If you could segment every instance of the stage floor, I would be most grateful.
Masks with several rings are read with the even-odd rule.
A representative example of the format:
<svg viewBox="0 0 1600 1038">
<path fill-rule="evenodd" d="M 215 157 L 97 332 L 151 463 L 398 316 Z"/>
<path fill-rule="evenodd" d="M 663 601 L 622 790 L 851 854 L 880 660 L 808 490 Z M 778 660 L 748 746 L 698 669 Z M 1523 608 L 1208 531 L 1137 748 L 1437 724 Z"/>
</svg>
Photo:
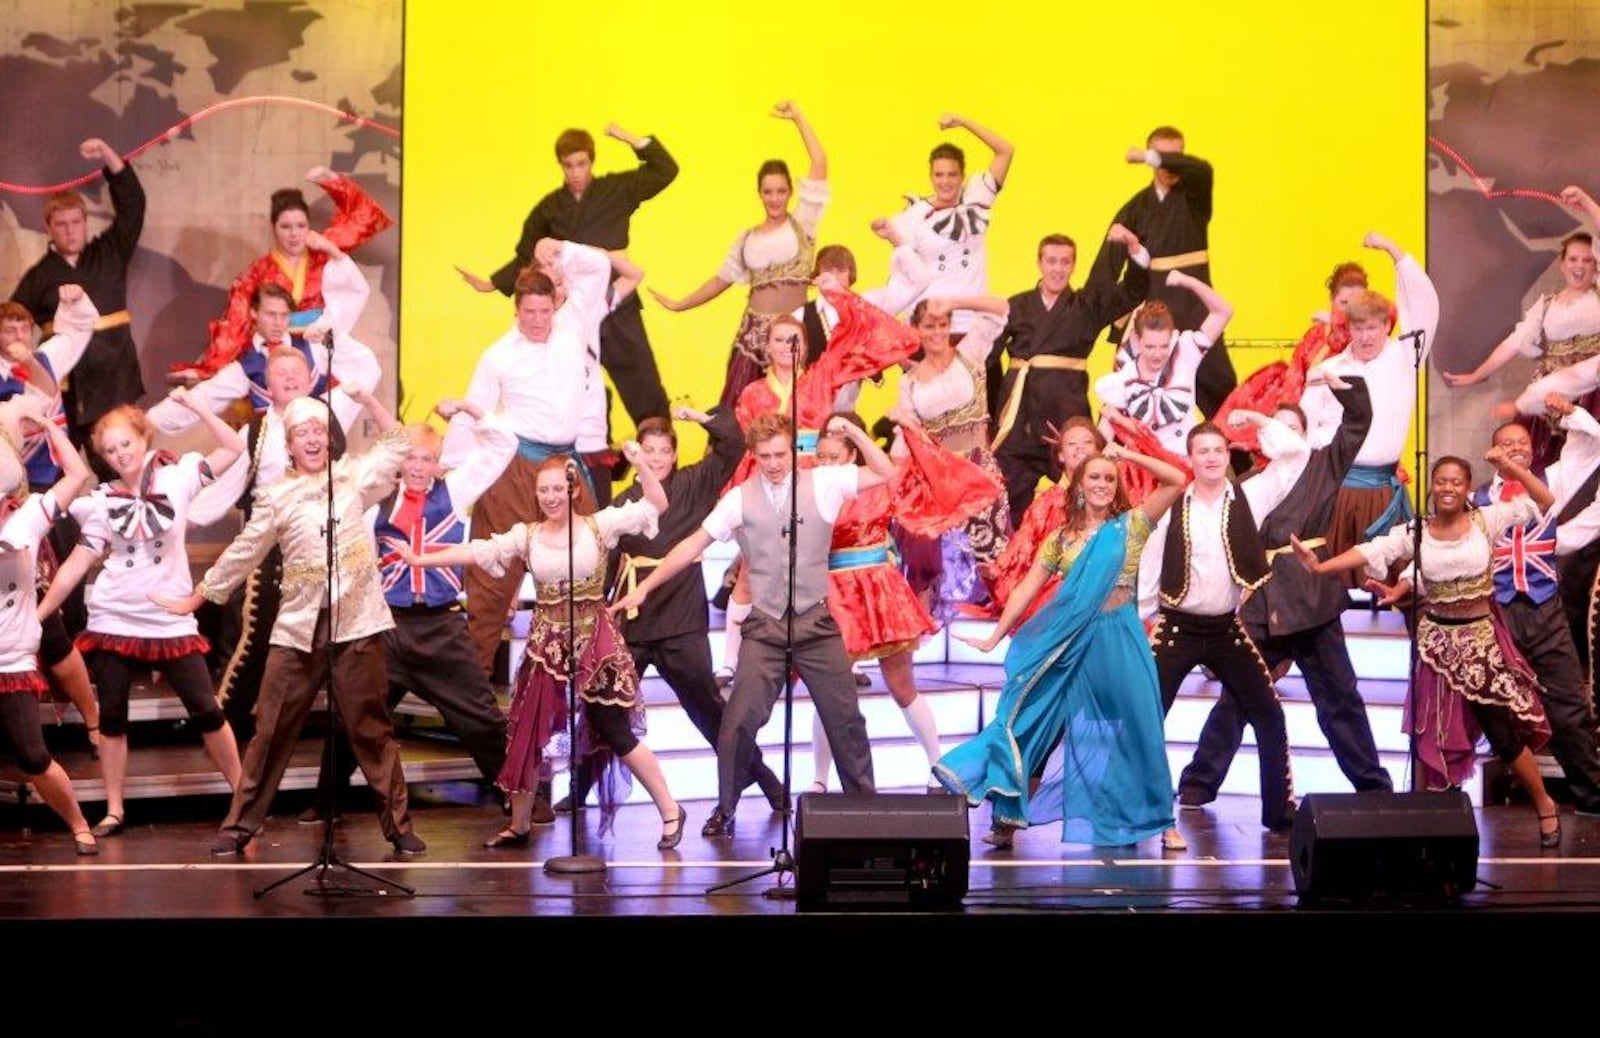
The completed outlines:
<svg viewBox="0 0 1600 1038">
<path fill-rule="evenodd" d="M 370 809 L 351 809 L 334 827 L 339 857 L 416 892 L 410 899 L 389 888 L 377 897 L 306 897 L 318 885 L 304 877 L 258 899 L 253 892 L 318 858 L 322 827 L 295 823 L 305 796 L 281 795 L 270 825 L 239 858 L 214 858 L 208 848 L 225 805 L 221 798 L 187 798 L 175 807 L 136 803 L 125 834 L 102 840 L 98 858 L 76 858 L 67 834 L 37 806 L 29 818 L 50 827 L 24 834 L 12 822 L 0 830 L 0 920 L 239 919 L 309 918 L 779 916 L 798 912 L 794 901 L 768 896 L 778 882 L 768 875 L 714 894 L 707 888 L 767 868 L 781 835 L 779 819 L 758 795 L 747 795 L 740 807 L 736 837 L 711 839 L 698 834 L 710 804 L 688 802 L 689 827 L 678 849 L 658 852 L 659 819 L 647 804 L 622 808 L 613 834 L 598 836 L 599 811 L 592 806 L 580 814 L 585 849 L 609 863 L 604 874 L 574 878 L 546 875 L 543 862 L 570 849 L 567 818 L 537 829 L 527 848 L 490 850 L 480 845 L 504 820 L 498 808 L 472 782 L 413 787 L 413 817 L 429 849 L 415 858 L 398 858 L 382 838 Z M 1209 808 L 1179 812 L 1179 827 L 1190 844 L 1187 853 L 1163 852 L 1155 838 L 1127 848 L 1062 845 L 1057 825 L 1024 830 L 1009 851 L 993 850 L 977 840 L 989 828 L 986 808 L 971 811 L 973 842 L 965 913 L 1223 913 L 1296 907 L 1287 834 L 1267 833 L 1258 824 L 1256 798 L 1225 795 Z M 1535 816 L 1528 806 L 1491 806 L 1477 812 L 1480 837 L 1479 886 L 1462 900 L 1464 911 L 1535 910 L 1590 911 L 1600 907 L 1600 820 L 1563 813 L 1563 844 L 1554 850 L 1539 849 Z M 334 874 L 335 886 L 372 887 Z"/>
</svg>

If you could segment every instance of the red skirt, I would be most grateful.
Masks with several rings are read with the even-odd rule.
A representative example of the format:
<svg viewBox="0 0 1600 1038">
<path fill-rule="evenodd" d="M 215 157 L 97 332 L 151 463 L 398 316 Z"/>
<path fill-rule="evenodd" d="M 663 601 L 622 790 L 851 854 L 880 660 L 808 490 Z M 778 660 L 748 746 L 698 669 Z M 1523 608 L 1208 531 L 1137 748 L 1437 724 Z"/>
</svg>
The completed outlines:
<svg viewBox="0 0 1600 1038">
<path fill-rule="evenodd" d="M 896 566 L 888 561 L 880 564 L 829 571 L 828 609 L 840 628 L 846 649 L 853 660 L 876 659 L 915 649 L 922 638 L 937 631 L 937 625 Z"/>
<path fill-rule="evenodd" d="M 25 671 L 23 672 L 8 672 L 0 673 L 0 695 L 29 692 L 42 696 L 48 691 L 48 684 L 38 671 Z"/>
<path fill-rule="evenodd" d="M 158 663 L 195 654 L 203 655 L 210 651 L 209 641 L 199 634 L 169 638 L 151 638 L 86 631 L 75 638 L 75 646 L 81 652 L 104 651 L 143 662 Z"/>
</svg>

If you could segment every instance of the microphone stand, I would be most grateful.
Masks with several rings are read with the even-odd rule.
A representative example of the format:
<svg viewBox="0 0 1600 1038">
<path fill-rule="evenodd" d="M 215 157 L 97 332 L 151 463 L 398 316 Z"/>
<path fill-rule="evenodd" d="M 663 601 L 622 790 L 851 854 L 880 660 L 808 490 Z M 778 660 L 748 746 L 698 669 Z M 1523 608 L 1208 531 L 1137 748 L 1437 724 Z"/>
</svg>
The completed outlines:
<svg viewBox="0 0 1600 1038">
<path fill-rule="evenodd" d="M 568 751 L 569 797 L 572 801 L 572 809 L 568 812 L 571 851 L 568 855 L 552 857 L 545 862 L 544 869 L 548 875 L 577 875 L 605 873 L 607 864 L 597 856 L 580 853 L 579 804 L 576 796 L 577 754 L 576 719 L 579 702 L 576 690 L 579 668 L 575 648 L 575 547 L 574 540 L 576 517 L 573 506 L 577 497 L 577 483 L 576 460 L 569 460 L 565 468 L 568 492 L 567 581 L 566 603 L 567 611 L 568 724 Z"/>
<path fill-rule="evenodd" d="M 793 818 L 791 807 L 793 736 L 793 707 L 795 683 L 795 660 L 794 637 L 798 525 L 799 464 L 798 445 L 798 406 L 801 373 L 796 368 L 789 396 L 791 429 L 788 527 L 782 532 L 788 542 L 787 571 L 787 600 L 784 661 L 783 803 L 779 847 L 768 849 L 773 863 L 765 869 L 707 888 L 708 895 L 768 875 L 777 876 L 777 885 L 764 891 L 762 896 L 772 899 L 792 899 L 795 894 L 793 887 L 785 885 L 786 877 L 796 873 L 796 865 L 790 846 L 790 835 Z M 789 345 L 799 363 L 798 338 Z"/>
<path fill-rule="evenodd" d="M 307 896 L 336 897 L 383 897 L 395 892 L 407 897 L 416 896 L 413 888 L 386 879 L 341 860 L 334 843 L 334 826 L 337 819 L 339 796 L 329 796 L 322 818 L 322 841 L 315 861 L 255 891 L 253 896 L 257 899 L 290 882 L 308 874 L 315 874 L 315 885 L 303 890 Z M 326 775 L 333 775 L 335 767 L 334 734 L 338 718 L 336 695 L 336 675 L 338 645 L 336 641 L 337 577 L 335 544 L 338 519 L 335 514 L 333 441 L 330 423 L 326 449 L 325 558 L 327 586 L 328 638 L 326 644 L 326 698 L 328 714 L 321 753 L 321 767 Z M 375 887 L 358 887 L 329 882 L 330 874 L 336 868 L 379 884 Z M 330 330 L 326 338 L 327 368 L 324 397 L 330 397 L 334 352 L 334 333 Z M 338 421 L 329 406 L 328 423 Z"/>
<path fill-rule="evenodd" d="M 1408 772 L 1407 780 L 1413 792 L 1417 791 L 1417 773 L 1419 766 L 1418 736 L 1416 722 L 1418 714 L 1417 691 L 1420 656 L 1418 633 L 1421 615 L 1421 576 L 1423 535 L 1426 518 L 1423 507 L 1419 507 L 1412 527 L 1412 591 L 1409 609 L 1410 646 L 1407 694 Z M 1413 350 L 1414 382 L 1414 477 L 1419 488 L 1423 488 L 1428 477 L 1424 468 L 1427 456 L 1425 442 L 1427 423 L 1423 409 L 1423 390 L 1426 362 L 1425 330 L 1417 329 L 1400 337 L 1411 339 Z M 1427 494 L 1424 490 L 1419 499 L 1419 506 L 1427 505 Z"/>
</svg>

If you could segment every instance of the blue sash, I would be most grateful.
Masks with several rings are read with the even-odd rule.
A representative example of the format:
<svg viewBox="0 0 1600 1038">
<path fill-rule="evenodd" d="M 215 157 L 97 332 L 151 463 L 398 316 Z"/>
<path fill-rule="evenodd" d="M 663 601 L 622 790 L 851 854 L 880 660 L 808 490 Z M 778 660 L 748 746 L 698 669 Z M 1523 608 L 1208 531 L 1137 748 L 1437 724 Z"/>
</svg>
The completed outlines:
<svg viewBox="0 0 1600 1038">
<path fill-rule="evenodd" d="M 1389 488 L 1392 492 L 1390 501 L 1383 513 L 1365 529 L 1363 538 L 1369 540 L 1386 533 L 1395 526 L 1409 522 L 1415 516 L 1410 501 L 1394 465 L 1352 465 L 1342 484 L 1346 487 L 1365 489 Z"/>
<path fill-rule="evenodd" d="M 891 559 L 889 546 L 886 542 L 881 544 L 831 551 L 828 558 L 828 570 L 835 571 L 862 568 L 890 563 Z"/>
<path fill-rule="evenodd" d="M 320 308 L 312 308 L 292 312 L 289 319 L 289 328 L 293 331 L 301 331 L 310 326 L 324 314 L 324 310 Z"/>
<path fill-rule="evenodd" d="M 538 464 L 555 455 L 567 455 L 577 462 L 577 469 L 580 477 L 592 495 L 596 494 L 595 486 L 590 472 L 579 456 L 573 444 L 558 445 L 545 443 L 518 436 L 518 444 L 517 453 L 519 457 L 533 464 Z"/>
</svg>

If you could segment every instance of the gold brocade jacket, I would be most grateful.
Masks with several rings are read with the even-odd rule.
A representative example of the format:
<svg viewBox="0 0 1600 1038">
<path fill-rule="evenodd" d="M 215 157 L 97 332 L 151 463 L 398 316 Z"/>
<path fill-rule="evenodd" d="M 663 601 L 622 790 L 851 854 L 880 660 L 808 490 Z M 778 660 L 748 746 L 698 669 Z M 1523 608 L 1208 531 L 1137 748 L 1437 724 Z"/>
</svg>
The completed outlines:
<svg viewBox="0 0 1600 1038">
<path fill-rule="evenodd" d="M 403 428 L 386 432 L 359 456 L 341 458 L 333 464 L 333 512 L 336 522 L 335 575 L 330 587 L 327 568 L 328 483 L 325 473 L 316 476 L 293 474 L 255 492 L 250 521 L 203 577 L 197 589 L 206 599 L 221 604 L 265 559 L 275 545 L 281 548 L 283 560 L 282 601 L 269 644 L 310 652 L 319 613 L 331 600 L 332 638 L 337 644 L 356 640 L 393 628 L 393 621 L 383 595 L 375 548 L 363 516 L 366 509 L 384 499 L 396 486 L 409 443 Z"/>
</svg>

